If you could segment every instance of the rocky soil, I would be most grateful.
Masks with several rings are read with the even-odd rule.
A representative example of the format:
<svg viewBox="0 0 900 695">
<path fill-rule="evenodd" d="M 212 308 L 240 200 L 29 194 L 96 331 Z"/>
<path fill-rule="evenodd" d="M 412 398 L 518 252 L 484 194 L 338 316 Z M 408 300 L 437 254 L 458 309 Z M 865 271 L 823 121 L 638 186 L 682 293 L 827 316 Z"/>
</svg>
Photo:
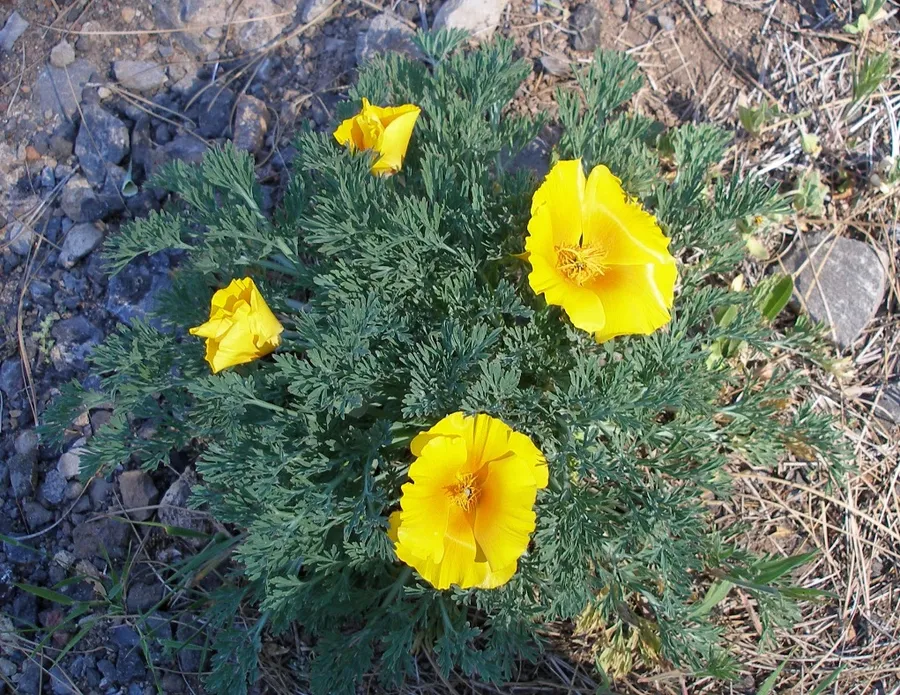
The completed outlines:
<svg viewBox="0 0 900 695">
<path fill-rule="evenodd" d="M 149 473 L 134 465 L 85 482 L 79 480 L 79 450 L 112 417 L 109 408 L 97 407 L 72 423 L 62 452 L 42 445 L 34 427 L 61 384 L 75 378 L 91 389 L 97 382 L 84 359 L 117 325 L 147 316 L 179 258 L 173 253 L 139 259 L 115 277 L 105 274 L 100 247 L 125 222 L 159 208 L 164 201 L 146 180 L 167 161 L 198 162 L 208 148 L 230 141 L 254 155 L 269 205 L 275 205 L 291 164 L 291 135 L 302 121 L 324 129 L 360 61 L 385 50 L 415 51 L 408 37 L 419 27 L 459 26 L 481 39 L 498 32 L 512 36 L 535 67 L 518 108 L 552 108 L 552 88 L 571 79 L 570 61 L 586 60 L 597 45 L 624 48 L 681 36 L 694 71 L 648 70 L 655 85 L 640 107 L 668 124 L 702 117 L 738 97 L 715 85 L 720 63 L 700 39 L 694 18 L 723 42 L 733 42 L 754 56 L 762 49 L 752 36 L 761 21 L 755 17 L 733 37 L 742 17 L 739 3 L 695 2 L 689 15 L 679 3 L 603 0 L 579 4 L 491 0 L 448 0 L 444 5 L 398 0 L 386 4 L 306 0 L 181 0 L 77 2 L 58 10 L 52 1 L 15 0 L 0 6 L 0 492 L 0 691 L 25 695 L 81 693 L 174 693 L 203 691 L 197 676 L 207 665 L 203 644 L 203 618 L 161 578 L 160 569 L 199 550 L 197 540 L 167 536 L 151 522 L 208 532 L 211 521 L 184 509 L 194 478 L 187 461 L 174 455 L 169 466 Z M 817 251 L 824 239 L 809 234 L 783 261 L 797 275 L 798 302 L 830 327 L 838 350 L 852 347 L 882 307 L 887 284 L 885 250 L 860 238 L 843 238 L 828 254 Z M 538 172 L 546 166 L 552 133 L 532 146 L 522 163 Z M 684 100 L 680 95 L 704 90 L 725 101 Z M 77 620 L 63 620 L 73 605 L 90 606 Z M 883 404 L 884 417 L 900 416 L 900 395 L 893 410 Z M 778 8 L 774 16 L 796 19 L 793 8 Z"/>
</svg>

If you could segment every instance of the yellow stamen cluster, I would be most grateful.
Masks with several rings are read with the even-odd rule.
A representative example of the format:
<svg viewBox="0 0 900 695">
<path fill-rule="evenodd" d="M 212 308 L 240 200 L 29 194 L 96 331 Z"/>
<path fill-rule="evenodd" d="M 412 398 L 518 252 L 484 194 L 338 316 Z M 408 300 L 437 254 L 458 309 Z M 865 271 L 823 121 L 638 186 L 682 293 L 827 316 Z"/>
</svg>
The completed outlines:
<svg viewBox="0 0 900 695">
<path fill-rule="evenodd" d="M 587 284 L 604 274 L 607 268 L 606 264 L 607 252 L 605 248 L 597 244 L 584 246 L 580 244 L 575 246 L 569 245 L 555 247 L 560 272 L 566 277 L 580 286 Z"/>
</svg>

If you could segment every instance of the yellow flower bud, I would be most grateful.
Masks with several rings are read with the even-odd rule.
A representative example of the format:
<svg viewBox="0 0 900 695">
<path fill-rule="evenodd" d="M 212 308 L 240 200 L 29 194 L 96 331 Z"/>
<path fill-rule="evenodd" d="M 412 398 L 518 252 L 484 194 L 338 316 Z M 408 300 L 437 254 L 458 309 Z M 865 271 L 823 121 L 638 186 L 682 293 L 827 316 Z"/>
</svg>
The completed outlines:
<svg viewBox="0 0 900 695">
<path fill-rule="evenodd" d="M 391 175 L 401 169 L 412 133 L 421 109 L 414 105 L 408 104 L 397 107 L 381 107 L 371 105 L 367 99 L 362 98 L 362 109 L 359 114 L 342 122 L 333 134 L 337 142 L 353 151 L 362 151 L 371 150 L 381 155 L 372 166 L 371 172 L 378 175 Z"/>
</svg>

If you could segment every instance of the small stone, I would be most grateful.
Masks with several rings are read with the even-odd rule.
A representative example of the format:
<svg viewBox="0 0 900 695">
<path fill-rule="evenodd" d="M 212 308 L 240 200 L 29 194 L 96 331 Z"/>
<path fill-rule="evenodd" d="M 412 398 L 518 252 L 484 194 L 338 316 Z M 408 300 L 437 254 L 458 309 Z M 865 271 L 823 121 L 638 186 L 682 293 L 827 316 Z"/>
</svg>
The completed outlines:
<svg viewBox="0 0 900 695">
<path fill-rule="evenodd" d="M 111 640 L 117 646 L 128 649 L 137 646 L 140 642 L 140 636 L 136 630 L 128 625 L 123 624 L 111 628 L 109 632 Z"/>
<path fill-rule="evenodd" d="M 80 445 L 76 445 L 62 455 L 59 459 L 57 463 L 56 469 L 65 479 L 70 480 L 75 479 L 79 476 L 80 470 L 80 460 L 83 449 Z"/>
<path fill-rule="evenodd" d="M 141 257 L 129 263 L 124 270 L 108 279 L 106 309 L 124 323 L 130 323 L 136 318 L 145 318 L 156 306 L 160 293 L 171 287 L 169 257 L 165 254 L 160 253 Z M 159 321 L 155 317 L 150 319 L 151 326 Z"/>
<path fill-rule="evenodd" d="M 163 525 L 185 529 L 201 533 L 209 533 L 209 526 L 206 513 L 187 507 L 192 488 L 197 482 L 196 477 L 192 471 L 188 470 L 172 484 L 162 497 L 158 511 L 158 520 Z M 203 539 L 196 539 L 201 544 Z"/>
<path fill-rule="evenodd" d="M 68 41 L 63 40 L 51 49 L 50 56 L 50 63 L 55 67 L 60 68 L 64 68 L 72 64 L 75 60 L 75 52 L 73 47 Z"/>
<path fill-rule="evenodd" d="M 394 14 L 385 12 L 374 17 L 371 21 L 368 29 L 357 37 L 356 53 L 357 61 L 361 63 L 377 55 L 392 52 L 400 53 L 415 59 L 421 59 L 421 53 L 410 38 L 415 35 L 413 29 Z"/>
<path fill-rule="evenodd" d="M 58 259 L 58 264 L 64 268 L 71 268 L 80 260 L 100 245 L 104 237 L 103 232 L 92 223 L 82 223 L 73 226 L 65 236 Z"/>
<path fill-rule="evenodd" d="M 500 21 L 507 4 L 507 0 L 447 0 L 438 11 L 434 20 L 434 30 L 457 28 L 464 30 L 477 39 L 486 39 L 491 37 Z"/>
<path fill-rule="evenodd" d="M 882 390 L 875 407 L 875 414 L 882 419 L 895 423 L 900 423 L 900 384 L 887 384 Z"/>
<path fill-rule="evenodd" d="M 257 154 L 262 148 L 265 136 L 268 131 L 268 111 L 264 102 L 255 97 L 246 94 L 237 99 L 233 132 L 233 142 L 236 148 L 244 150 L 252 154 Z"/>
<path fill-rule="evenodd" d="M 129 516 L 138 521 L 145 521 L 152 516 L 153 510 L 144 508 L 154 505 L 159 498 L 159 493 L 146 471 L 138 470 L 123 472 L 119 478 L 119 483 L 124 509 L 129 512 Z"/>
<path fill-rule="evenodd" d="M 69 676 L 65 673 L 61 667 L 57 665 L 52 667 L 49 672 L 50 676 L 50 684 L 53 695 L 78 695 L 81 691 L 74 687 Z M 58 632 L 53 633 L 58 635 Z"/>
<path fill-rule="evenodd" d="M 230 124 L 231 114 L 236 98 L 234 92 L 229 89 L 216 89 L 208 89 L 199 99 L 199 131 L 202 136 L 208 138 L 217 138 L 222 136 Z"/>
<path fill-rule="evenodd" d="M 801 305 L 814 321 L 825 323 L 830 327 L 830 334 L 841 350 L 850 347 L 868 325 L 882 303 L 885 294 L 887 261 L 883 252 L 864 242 L 843 237 L 836 237 L 825 232 L 800 234 L 783 259 L 784 268 L 794 276 L 794 292 Z"/>
<path fill-rule="evenodd" d="M 116 663 L 116 677 L 119 683 L 126 684 L 134 680 L 145 677 L 146 670 L 137 650 L 132 649 L 130 650 L 120 650 Z"/>
<path fill-rule="evenodd" d="M 89 21 L 82 24 L 81 32 L 76 40 L 75 46 L 78 51 L 87 52 L 93 49 L 97 43 L 97 36 L 94 34 L 103 30 L 103 26 L 98 21 Z"/>
<path fill-rule="evenodd" d="M 92 479 L 88 492 L 88 495 L 95 511 L 101 510 L 105 505 L 113 485 L 105 479 L 101 477 L 96 477 Z"/>
<path fill-rule="evenodd" d="M 42 112 L 50 111 L 55 114 L 71 119 L 78 113 L 78 106 L 82 98 L 83 91 L 95 70 L 93 65 L 84 60 L 77 60 L 65 68 L 58 68 L 51 66 L 47 66 L 38 77 L 35 83 L 35 89 Z"/>
<path fill-rule="evenodd" d="M 30 252 L 35 238 L 35 234 L 31 225 L 19 222 L 14 222 L 7 227 L 6 232 L 6 241 L 10 250 L 21 256 L 25 256 Z"/>
<path fill-rule="evenodd" d="M 39 695 L 42 676 L 41 668 L 34 660 L 27 660 L 23 666 L 18 683 L 18 695 Z"/>
<path fill-rule="evenodd" d="M 300 22 L 304 24 L 309 22 L 318 17 L 327 9 L 332 5 L 332 0 L 305 0 L 302 8 L 300 12 Z"/>
<path fill-rule="evenodd" d="M 564 56 L 551 54 L 541 57 L 541 66 L 546 73 L 557 76 L 567 76 L 571 74 L 571 66 L 569 60 Z"/>
<path fill-rule="evenodd" d="M 104 518 L 99 520 L 85 522 L 75 526 L 72 532 L 74 544 L 74 553 L 78 558 L 88 560 L 96 556 L 102 558 L 107 556 L 113 559 L 123 558 L 128 538 L 128 524 L 111 518 Z"/>
<path fill-rule="evenodd" d="M 98 97 L 102 100 L 107 100 L 112 97 L 113 93 L 110 89 L 104 86 L 100 86 L 97 91 Z"/>
<path fill-rule="evenodd" d="M 107 214 L 108 209 L 93 190 L 89 182 L 82 176 L 73 176 L 66 184 L 63 189 L 60 200 L 60 204 L 63 211 L 73 222 L 92 222 L 100 219 Z"/>
<path fill-rule="evenodd" d="M 56 183 L 56 179 L 54 170 L 51 166 L 47 166 L 42 169 L 40 179 L 41 186 L 46 189 L 51 189 L 55 187 Z"/>
<path fill-rule="evenodd" d="M 136 10 L 131 7 L 123 7 L 121 10 L 121 15 L 123 20 L 126 24 L 130 24 L 134 19 L 136 14 Z"/>
<path fill-rule="evenodd" d="M 29 429 L 19 433 L 16 438 L 14 444 L 14 449 L 16 453 L 22 456 L 28 456 L 35 453 L 38 449 L 39 443 L 38 435 L 34 429 Z"/>
<path fill-rule="evenodd" d="M 40 160 L 42 155 L 40 153 L 34 146 L 28 145 L 25 149 L 25 160 L 30 163 L 32 163 Z"/>
<path fill-rule="evenodd" d="M 56 469 L 52 469 L 46 474 L 44 483 L 41 486 L 39 493 L 42 499 L 46 500 L 46 502 L 53 506 L 59 505 L 65 499 L 67 484 L 66 480 Z"/>
<path fill-rule="evenodd" d="M 138 583 L 133 583 L 128 590 L 126 600 L 126 608 L 129 613 L 144 613 L 156 607 L 163 597 L 163 588 L 161 584 L 157 583 L 152 584 Z"/>
<path fill-rule="evenodd" d="M 176 633 L 176 641 L 185 645 L 178 650 L 178 662 L 183 672 L 187 674 L 198 673 L 202 667 L 202 636 L 205 632 L 204 627 L 194 618 L 186 614 L 177 622 Z"/>
<path fill-rule="evenodd" d="M 656 22 L 662 31 L 673 31 L 676 25 L 674 17 L 668 14 L 661 13 L 656 16 Z"/>
<path fill-rule="evenodd" d="M 177 160 L 189 164 L 200 164 L 208 148 L 202 141 L 189 135 L 184 134 L 177 136 L 163 147 L 156 148 L 151 153 L 152 172 L 156 172 L 160 168 L 169 162 Z"/>
<path fill-rule="evenodd" d="M 173 695 L 178 695 L 184 692 L 184 678 L 175 673 L 167 672 L 162 676 L 161 684 L 163 692 Z"/>
<path fill-rule="evenodd" d="M 15 43 L 21 36 L 29 26 L 29 22 L 22 17 L 17 11 L 13 11 L 6 21 L 2 30 L 0 30 L 0 50 L 7 52 L 11 52 Z"/>
<path fill-rule="evenodd" d="M 17 454 L 11 457 L 8 462 L 8 472 L 13 496 L 17 499 L 32 496 L 36 479 L 36 469 L 35 471 L 36 455 L 33 453 L 29 455 L 23 455 Z"/>
<path fill-rule="evenodd" d="M 113 63 L 113 69 L 116 79 L 126 88 L 141 92 L 149 92 L 157 89 L 166 83 L 167 79 L 166 73 L 157 63 L 150 61 L 119 60 Z"/>
<path fill-rule="evenodd" d="M 706 8 L 710 15 L 714 16 L 719 14 L 724 10 L 723 0 L 705 0 Z"/>
<path fill-rule="evenodd" d="M 87 104 L 82 107 L 83 120 L 76 139 L 75 152 L 87 180 L 94 186 L 103 186 L 107 173 L 107 164 L 119 164 L 130 151 L 130 138 L 128 129 L 120 119 L 96 104 Z"/>
<path fill-rule="evenodd" d="M 572 22 L 576 32 L 573 38 L 573 46 L 575 50 L 584 51 L 594 51 L 599 47 L 601 38 L 601 27 L 602 17 L 599 8 L 595 2 L 586 2 L 575 9 L 572 18 Z"/>
<path fill-rule="evenodd" d="M 68 502 L 72 502 L 80 497 L 84 488 L 80 482 L 76 480 L 72 480 L 67 483 L 64 497 L 64 501 Z M 80 511 L 88 511 L 90 508 L 90 500 L 86 498 L 83 499 L 84 504 L 80 504 L 81 507 Z M 79 511 L 77 508 L 75 511 Z"/>
<path fill-rule="evenodd" d="M 24 387 L 24 382 L 22 372 L 22 361 L 18 358 L 12 358 L 4 361 L 0 367 L 0 389 L 8 398 L 12 398 L 18 394 Z"/>
<path fill-rule="evenodd" d="M 24 515 L 29 528 L 33 531 L 41 528 L 51 522 L 54 514 L 36 502 L 27 499 L 23 504 Z"/>
<path fill-rule="evenodd" d="M 60 125 L 56 127 L 50 137 L 49 141 L 50 155 L 59 160 L 64 160 L 73 154 L 76 134 L 76 126 L 70 121 L 63 121 Z"/>
<path fill-rule="evenodd" d="M 102 331 L 92 324 L 86 317 L 79 315 L 70 318 L 58 321 L 51 327 L 51 334 L 55 340 L 60 343 L 74 345 L 90 342 L 99 342 L 102 338 Z"/>
</svg>

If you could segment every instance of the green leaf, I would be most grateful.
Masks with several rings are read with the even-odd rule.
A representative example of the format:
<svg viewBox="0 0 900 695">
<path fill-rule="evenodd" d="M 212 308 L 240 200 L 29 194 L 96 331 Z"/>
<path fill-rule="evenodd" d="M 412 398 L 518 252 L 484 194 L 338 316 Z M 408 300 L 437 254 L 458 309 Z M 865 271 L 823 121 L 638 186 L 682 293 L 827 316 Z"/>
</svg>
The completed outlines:
<svg viewBox="0 0 900 695">
<path fill-rule="evenodd" d="M 761 312 L 769 321 L 773 321 L 780 313 L 789 302 L 794 288 L 794 284 L 792 276 L 787 274 L 782 274 L 779 278 L 762 298 L 761 303 Z"/>
<path fill-rule="evenodd" d="M 841 665 L 816 687 L 809 695 L 822 695 L 827 688 L 831 686 L 846 667 L 845 665 Z"/>
<path fill-rule="evenodd" d="M 789 573 L 794 569 L 807 563 L 817 556 L 818 551 L 816 551 L 758 563 L 753 566 L 755 573 L 754 582 L 765 585 L 770 584 L 781 577 Z"/>
<path fill-rule="evenodd" d="M 781 674 L 788 662 L 789 656 L 768 676 L 756 694 L 757 695 L 768 695 L 773 692 L 774 687 L 778 678 Z"/>
<path fill-rule="evenodd" d="M 44 587 L 40 587 L 22 583 L 16 583 L 13 585 L 26 592 L 54 603 L 67 606 L 76 605 L 77 601 L 66 595 Z"/>
<path fill-rule="evenodd" d="M 727 596 L 734 584 L 726 580 L 713 582 L 703 600 L 692 609 L 691 614 L 693 618 L 701 617 L 706 615 Z"/>
</svg>

